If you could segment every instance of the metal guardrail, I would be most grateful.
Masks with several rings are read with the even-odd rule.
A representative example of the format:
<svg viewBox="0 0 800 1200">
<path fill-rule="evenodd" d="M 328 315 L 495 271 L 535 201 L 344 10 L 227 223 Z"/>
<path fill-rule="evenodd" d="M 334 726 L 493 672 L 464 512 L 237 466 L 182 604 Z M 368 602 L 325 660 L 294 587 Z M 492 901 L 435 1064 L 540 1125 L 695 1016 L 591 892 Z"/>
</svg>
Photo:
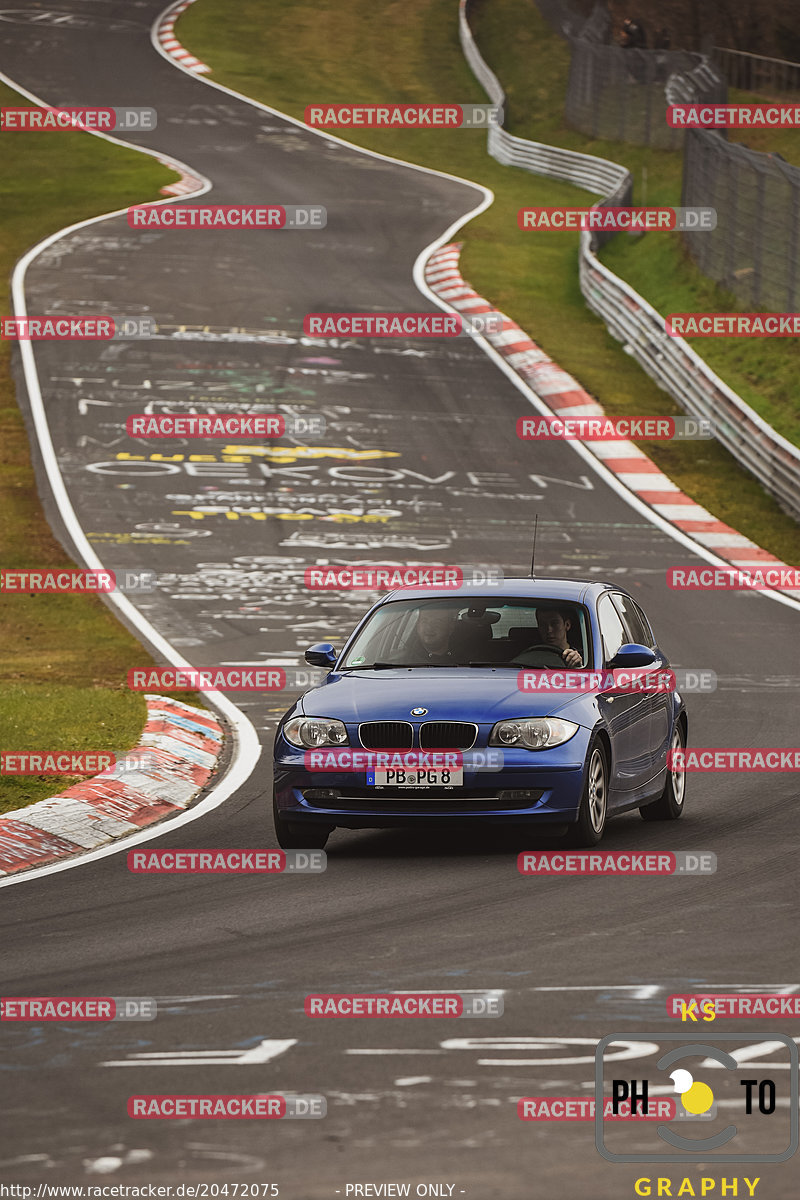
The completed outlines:
<svg viewBox="0 0 800 1200">
<path fill-rule="evenodd" d="M 684 340 L 667 335 L 664 318 L 632 288 L 597 259 L 598 235 L 584 230 L 580 235 L 579 272 L 581 290 L 588 307 L 602 318 L 613 337 L 620 341 L 648 374 L 690 415 L 712 420 L 716 438 L 795 519 L 800 519 L 800 450 L 776 432 L 720 378 Z M 612 161 L 514 137 L 496 125 L 488 134 L 488 152 L 501 164 L 519 166 L 537 174 L 570 182 L 602 196 L 601 204 L 630 203 L 632 179 L 626 168 Z M 482 58 L 473 39 L 467 14 L 469 0 L 459 0 L 459 35 L 465 58 L 493 104 L 503 106 L 506 99 L 500 82 Z"/>
<path fill-rule="evenodd" d="M 735 88 L 756 93 L 777 94 L 800 90 L 800 64 L 785 60 L 722 47 L 713 46 L 712 51 L 713 58 L 718 64 L 727 81 L 728 85 Z"/>
<path fill-rule="evenodd" d="M 666 105 L 696 101 L 706 103 L 727 102 L 727 90 L 725 85 L 720 86 L 720 77 L 711 62 L 703 56 L 695 66 L 685 72 L 674 72 L 667 77 L 664 93 Z"/>
<path fill-rule="evenodd" d="M 502 164 L 516 166 L 553 178 L 557 178 L 604 197 L 604 203 L 626 204 L 632 194 L 632 177 L 626 167 L 612 161 L 513 136 L 500 126 L 494 125 L 489 127 L 488 148 L 490 155 Z M 459 29 L 462 50 L 474 74 L 483 87 L 493 104 L 503 107 L 505 103 L 505 94 L 499 81 L 480 55 L 471 33 L 467 19 L 467 0 L 460 0 Z"/>
</svg>

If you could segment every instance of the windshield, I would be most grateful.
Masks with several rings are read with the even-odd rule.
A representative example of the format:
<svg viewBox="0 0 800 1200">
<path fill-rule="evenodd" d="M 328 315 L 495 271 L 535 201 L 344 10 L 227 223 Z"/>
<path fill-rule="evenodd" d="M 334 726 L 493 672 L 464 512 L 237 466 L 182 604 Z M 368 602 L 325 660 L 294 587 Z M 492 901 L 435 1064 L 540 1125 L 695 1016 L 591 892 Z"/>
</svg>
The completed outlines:
<svg viewBox="0 0 800 1200">
<path fill-rule="evenodd" d="M 428 600 L 403 600 L 390 602 L 378 608 L 362 629 L 337 669 L 401 666 L 442 666 L 455 665 L 528 666 L 552 670 L 564 666 L 564 652 L 571 648 L 581 655 L 581 665 L 588 665 L 588 619 L 582 606 L 556 599 L 536 600 L 505 598 L 497 602 L 488 599 L 447 597 Z"/>
</svg>

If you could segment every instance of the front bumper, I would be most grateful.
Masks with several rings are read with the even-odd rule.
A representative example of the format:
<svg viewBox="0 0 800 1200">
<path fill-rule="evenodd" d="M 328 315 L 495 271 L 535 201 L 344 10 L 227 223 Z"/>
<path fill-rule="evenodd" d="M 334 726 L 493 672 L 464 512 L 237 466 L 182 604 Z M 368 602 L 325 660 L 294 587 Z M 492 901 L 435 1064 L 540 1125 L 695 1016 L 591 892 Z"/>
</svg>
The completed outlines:
<svg viewBox="0 0 800 1200">
<path fill-rule="evenodd" d="M 576 820 L 582 793 L 590 731 L 582 726 L 567 744 L 540 752 L 504 748 L 504 766 L 498 771 L 464 770 L 464 787 L 411 789 L 367 787 L 365 771 L 310 771 L 305 765 L 303 753 L 279 738 L 274 765 L 274 785 L 277 808 L 283 819 L 355 828 L 372 828 L 457 819 L 462 823 L 473 820 L 494 823 L 564 823 Z"/>
</svg>

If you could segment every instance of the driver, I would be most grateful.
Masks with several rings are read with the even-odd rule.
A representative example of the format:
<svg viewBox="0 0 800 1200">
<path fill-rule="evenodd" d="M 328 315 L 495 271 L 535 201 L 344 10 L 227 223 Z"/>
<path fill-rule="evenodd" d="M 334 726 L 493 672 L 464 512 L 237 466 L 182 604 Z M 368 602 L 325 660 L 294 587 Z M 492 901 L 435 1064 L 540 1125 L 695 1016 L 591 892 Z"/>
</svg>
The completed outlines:
<svg viewBox="0 0 800 1200">
<path fill-rule="evenodd" d="M 572 617 L 569 609 L 557 607 L 538 607 L 537 612 L 537 626 L 542 639 L 541 644 L 558 652 L 566 666 L 572 668 L 581 666 L 583 661 L 582 653 L 569 645 L 567 635 L 572 626 Z"/>
</svg>

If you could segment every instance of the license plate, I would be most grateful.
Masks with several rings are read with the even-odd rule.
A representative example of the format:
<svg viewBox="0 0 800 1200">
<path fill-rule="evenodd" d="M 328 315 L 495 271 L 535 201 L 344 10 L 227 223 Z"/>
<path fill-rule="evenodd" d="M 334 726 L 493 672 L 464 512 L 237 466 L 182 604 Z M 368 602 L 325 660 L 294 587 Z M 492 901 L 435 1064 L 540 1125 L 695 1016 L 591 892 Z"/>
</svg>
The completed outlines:
<svg viewBox="0 0 800 1200">
<path fill-rule="evenodd" d="M 366 773 L 366 786 L 385 787 L 407 787 L 411 788 L 463 786 L 463 768 L 408 770 L 398 769 L 377 769 Z"/>
</svg>

